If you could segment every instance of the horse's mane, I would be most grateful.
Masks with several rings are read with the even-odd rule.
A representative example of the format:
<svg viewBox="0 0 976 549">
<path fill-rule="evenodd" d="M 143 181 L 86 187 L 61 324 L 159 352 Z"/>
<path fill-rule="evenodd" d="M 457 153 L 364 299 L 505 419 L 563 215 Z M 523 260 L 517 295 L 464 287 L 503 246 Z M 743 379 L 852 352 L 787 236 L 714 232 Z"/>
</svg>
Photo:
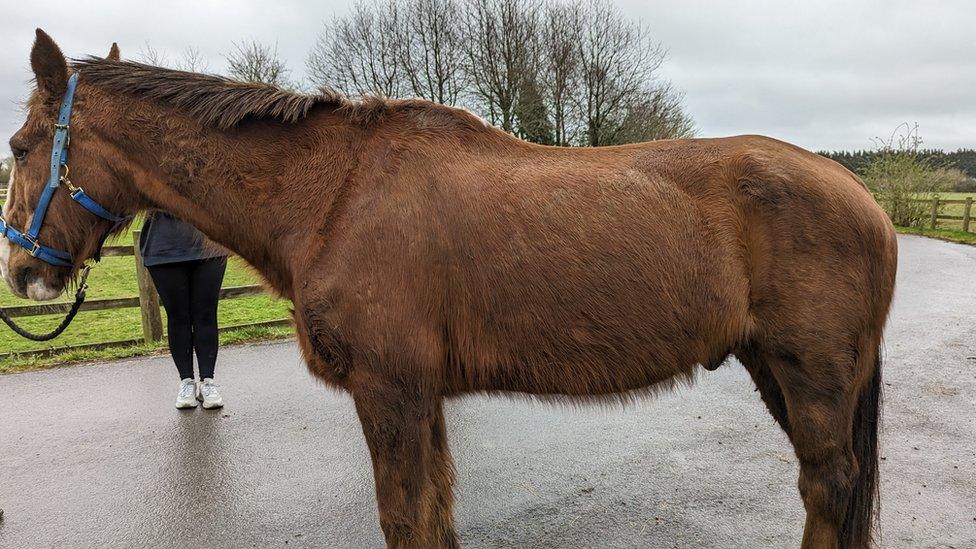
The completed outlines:
<svg viewBox="0 0 976 549">
<path fill-rule="evenodd" d="M 317 104 L 336 108 L 351 107 L 357 104 L 335 90 L 321 88 L 318 94 L 311 95 L 298 93 L 267 84 L 236 81 L 222 76 L 181 71 L 129 61 L 117 61 L 93 57 L 73 61 L 72 67 L 79 72 L 85 82 L 120 93 L 130 94 L 171 105 L 185 111 L 203 125 L 225 129 L 231 128 L 247 117 L 268 117 L 290 123 L 303 119 Z"/>
</svg>

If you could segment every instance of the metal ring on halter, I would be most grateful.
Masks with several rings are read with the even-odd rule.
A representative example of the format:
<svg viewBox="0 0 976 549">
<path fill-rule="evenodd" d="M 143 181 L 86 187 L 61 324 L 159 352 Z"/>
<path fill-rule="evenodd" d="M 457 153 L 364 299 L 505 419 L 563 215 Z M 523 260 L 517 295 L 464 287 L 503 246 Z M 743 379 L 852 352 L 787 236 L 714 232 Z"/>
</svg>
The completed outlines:
<svg viewBox="0 0 976 549">
<path fill-rule="evenodd" d="M 22 238 L 32 244 L 32 248 L 27 250 L 31 256 L 36 258 L 38 253 L 40 250 L 41 246 L 37 240 L 26 234 L 22 234 Z"/>
</svg>

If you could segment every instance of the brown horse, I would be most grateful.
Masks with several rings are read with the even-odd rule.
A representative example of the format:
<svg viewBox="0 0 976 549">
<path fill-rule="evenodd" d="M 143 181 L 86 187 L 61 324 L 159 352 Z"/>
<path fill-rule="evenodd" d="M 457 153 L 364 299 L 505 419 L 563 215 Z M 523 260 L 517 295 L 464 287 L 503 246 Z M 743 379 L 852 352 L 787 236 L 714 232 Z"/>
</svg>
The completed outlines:
<svg viewBox="0 0 976 549">
<path fill-rule="evenodd" d="M 118 214 L 159 208 L 176 214 L 246 259 L 278 293 L 292 301 L 301 349 L 314 376 L 352 394 L 372 459 L 381 526 L 390 547 L 457 547 L 452 515 L 454 475 L 442 407 L 444 399 L 471 392 L 521 392 L 547 399 L 624 399 L 692 378 L 700 365 L 714 369 L 731 353 L 747 368 L 769 410 L 790 438 L 800 462 L 799 489 L 807 512 L 802 547 L 865 547 L 872 544 L 878 485 L 877 437 L 881 387 L 879 347 L 895 281 L 897 248 L 893 227 L 858 177 L 829 160 L 776 140 L 757 136 L 671 141 L 592 149 L 567 149 L 529 145 L 463 111 L 421 101 L 349 100 L 331 92 L 309 97 L 267 86 L 119 61 L 116 55 L 68 63 L 51 38 L 39 31 L 30 59 L 37 81 L 26 122 L 10 141 L 18 161 L 5 215 L 14 227 L 26 225 L 48 174 L 53 122 L 70 73 L 80 74 L 71 126 L 71 175 L 99 202 Z M 58 194 L 40 236 L 80 261 L 94 253 L 108 225 Z M 41 262 L 3 243 L 3 274 L 17 295 L 47 296 L 61 292 L 74 273 Z"/>
</svg>

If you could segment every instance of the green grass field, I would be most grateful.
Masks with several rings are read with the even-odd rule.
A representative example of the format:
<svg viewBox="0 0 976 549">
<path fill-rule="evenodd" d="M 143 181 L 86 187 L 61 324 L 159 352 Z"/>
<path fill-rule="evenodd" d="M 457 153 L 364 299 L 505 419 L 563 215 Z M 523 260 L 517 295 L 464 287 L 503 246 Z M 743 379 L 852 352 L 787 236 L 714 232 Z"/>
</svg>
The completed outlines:
<svg viewBox="0 0 976 549">
<path fill-rule="evenodd" d="M 953 200 L 963 200 L 968 197 L 973 197 L 976 201 L 976 193 L 968 192 L 939 192 L 938 195 L 940 199 Z M 960 204 L 960 213 L 962 207 Z"/>
<path fill-rule="evenodd" d="M 37 343 L 21 338 L 0 323 L 0 354 L 27 352 L 67 346 L 138 338 L 142 336 L 141 318 L 139 308 L 81 312 L 65 333 L 51 343 Z M 91 299 L 129 297 L 138 295 L 133 257 L 107 257 L 93 269 L 89 281 L 90 289 L 87 296 Z M 225 326 L 289 318 L 290 302 L 262 295 L 221 301 L 218 313 L 220 326 Z M 38 367 L 75 360 L 87 360 L 144 354 L 165 348 L 163 343 L 121 349 L 79 352 L 54 357 L 32 358 L 0 359 L 0 373 Z M 259 278 L 238 258 L 231 258 L 223 286 L 233 286 L 259 283 Z M 221 335 L 224 342 L 232 342 L 250 339 L 284 337 L 292 332 L 287 328 L 262 328 L 240 330 Z M 52 329 L 60 320 L 61 316 L 40 316 L 16 319 L 34 332 Z M 0 284 L 0 307 L 31 303 L 12 295 L 4 284 Z M 113 243 L 123 245 L 132 243 L 132 234 L 125 234 Z"/>
<path fill-rule="evenodd" d="M 976 233 L 970 232 L 965 232 L 955 229 L 942 228 L 933 230 L 925 228 L 903 227 L 895 227 L 899 233 L 917 235 L 952 242 L 972 245 L 976 246 Z"/>
</svg>

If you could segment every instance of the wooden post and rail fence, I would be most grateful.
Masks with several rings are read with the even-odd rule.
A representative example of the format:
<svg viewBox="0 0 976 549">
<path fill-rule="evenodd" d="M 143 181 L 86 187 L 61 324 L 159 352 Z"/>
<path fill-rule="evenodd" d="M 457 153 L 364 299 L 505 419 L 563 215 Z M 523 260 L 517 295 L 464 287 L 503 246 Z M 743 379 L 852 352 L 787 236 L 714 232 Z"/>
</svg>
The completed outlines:
<svg viewBox="0 0 976 549">
<path fill-rule="evenodd" d="M 133 231 L 133 246 L 107 246 L 103 248 L 103 257 L 122 256 L 134 256 L 139 292 L 138 296 L 118 298 L 92 299 L 85 302 L 80 308 L 80 312 L 130 308 L 140 308 L 143 337 L 137 339 L 119 340 L 11 353 L 0 353 L 0 360 L 17 356 L 47 356 L 69 351 L 91 350 L 159 342 L 165 339 L 159 298 L 139 250 L 139 231 Z M 72 303 L 58 303 L 1 307 L 11 318 L 15 318 L 68 313 Z M 265 290 L 261 284 L 225 287 L 220 290 L 220 300 L 264 294 Z M 289 318 L 269 321 L 219 327 L 221 332 L 245 328 L 290 326 L 292 322 Z"/>
<path fill-rule="evenodd" d="M 964 199 L 944 199 L 936 196 L 930 199 L 913 199 L 914 202 L 925 203 L 930 203 L 930 212 L 928 225 L 930 229 L 937 229 L 940 220 L 953 221 L 962 221 L 962 232 L 970 232 L 972 216 L 973 197 L 967 197 Z M 950 205 L 963 205 L 963 215 L 944 215 L 940 213 L 940 207 Z"/>
</svg>

